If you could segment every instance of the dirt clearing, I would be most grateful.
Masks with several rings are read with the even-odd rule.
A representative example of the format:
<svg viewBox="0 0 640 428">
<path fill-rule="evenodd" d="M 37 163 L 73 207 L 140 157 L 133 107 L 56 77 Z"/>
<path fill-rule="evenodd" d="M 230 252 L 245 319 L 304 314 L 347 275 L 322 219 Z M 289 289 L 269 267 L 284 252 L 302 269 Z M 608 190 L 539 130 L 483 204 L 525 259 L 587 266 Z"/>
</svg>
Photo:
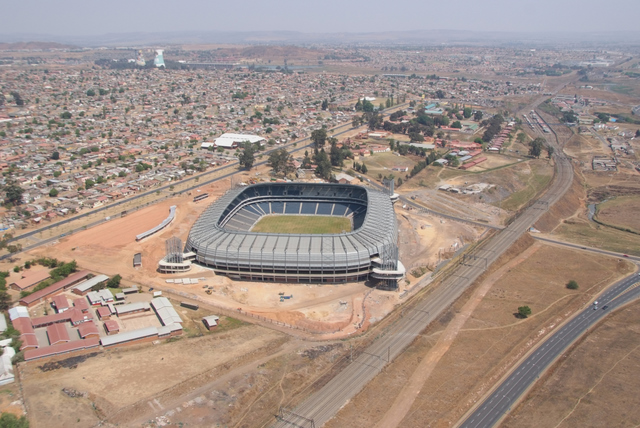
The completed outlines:
<svg viewBox="0 0 640 428">
<path fill-rule="evenodd" d="M 21 366 L 21 375 L 31 427 L 91 426 L 100 419 L 108 418 L 119 412 L 117 419 L 127 420 L 130 416 L 125 410 L 130 407 L 135 408 L 136 403 L 143 402 L 142 407 L 156 406 L 160 408 L 164 406 L 163 400 L 158 399 L 162 392 L 206 373 L 218 367 L 227 365 L 244 355 L 261 348 L 284 343 L 288 339 L 284 335 L 255 326 L 247 326 L 228 332 L 155 345 L 145 344 L 106 350 L 102 352 L 89 354 L 89 358 L 73 359 L 72 364 L 65 364 L 65 358 L 58 359 L 62 364 L 35 362 Z M 64 392 L 63 388 L 79 392 L 74 397 Z"/>
</svg>

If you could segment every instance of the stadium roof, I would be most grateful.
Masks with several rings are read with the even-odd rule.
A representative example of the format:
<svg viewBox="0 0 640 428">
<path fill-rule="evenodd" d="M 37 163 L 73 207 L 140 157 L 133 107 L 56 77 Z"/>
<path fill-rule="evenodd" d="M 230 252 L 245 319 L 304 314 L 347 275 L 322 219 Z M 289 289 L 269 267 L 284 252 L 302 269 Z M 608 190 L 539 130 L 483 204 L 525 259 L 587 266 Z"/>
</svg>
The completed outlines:
<svg viewBox="0 0 640 428">
<path fill-rule="evenodd" d="M 370 267 L 372 256 L 382 256 L 385 246 L 395 246 L 397 242 L 397 224 L 392 202 L 386 193 L 359 186 L 343 184 L 281 183 L 262 183 L 229 191 L 206 209 L 191 229 L 187 242 L 187 250 L 197 253 L 196 261 L 219 268 L 223 265 L 239 269 L 254 268 L 259 262 L 261 267 L 313 269 L 329 273 L 341 269 L 345 271 Z M 334 234 L 274 234 L 235 230 L 225 227 L 226 222 L 237 212 L 247 205 L 275 200 L 277 204 L 313 201 L 329 204 L 347 204 L 360 207 L 364 211 L 362 224 L 350 232 Z"/>
</svg>

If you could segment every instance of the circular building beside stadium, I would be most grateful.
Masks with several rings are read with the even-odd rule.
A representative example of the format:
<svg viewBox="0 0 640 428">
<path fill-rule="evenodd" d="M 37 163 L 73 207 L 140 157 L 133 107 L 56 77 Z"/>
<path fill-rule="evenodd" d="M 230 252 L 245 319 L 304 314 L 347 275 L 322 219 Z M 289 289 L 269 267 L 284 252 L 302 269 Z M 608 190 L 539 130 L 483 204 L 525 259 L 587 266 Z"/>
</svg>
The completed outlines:
<svg viewBox="0 0 640 428">
<path fill-rule="evenodd" d="M 404 275 L 405 269 L 398 259 L 397 224 L 392 202 L 388 194 L 359 186 L 339 184 L 287 183 L 262 183 L 231 190 L 209 206 L 197 220 L 190 231 L 185 250 L 196 254 L 194 260 L 234 279 L 285 282 L 322 282 L 329 283 L 359 281 L 369 278 L 379 280 L 393 288 Z M 267 233 L 251 232 L 252 228 L 262 217 L 269 215 L 343 216 L 351 220 L 351 231 L 333 234 Z"/>
</svg>

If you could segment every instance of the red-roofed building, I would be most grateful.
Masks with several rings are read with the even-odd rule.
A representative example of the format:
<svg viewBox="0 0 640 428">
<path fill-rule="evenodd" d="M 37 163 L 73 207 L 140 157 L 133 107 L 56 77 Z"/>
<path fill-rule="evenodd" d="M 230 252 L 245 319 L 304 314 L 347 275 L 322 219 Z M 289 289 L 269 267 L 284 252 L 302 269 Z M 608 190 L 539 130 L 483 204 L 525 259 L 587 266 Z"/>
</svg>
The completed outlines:
<svg viewBox="0 0 640 428">
<path fill-rule="evenodd" d="M 35 292 L 19 300 L 19 304 L 23 306 L 31 307 L 46 298 L 72 286 L 84 280 L 91 272 L 84 270 L 75 273 L 62 280 L 55 283 L 41 290 Z"/>
<path fill-rule="evenodd" d="M 56 310 L 59 314 L 67 310 L 71 307 L 67 299 L 64 295 L 58 295 L 52 298 L 52 305 Z"/>
<path fill-rule="evenodd" d="M 98 338 L 99 336 L 99 332 L 97 326 L 92 322 L 87 322 L 80 324 L 78 327 L 78 331 L 82 339 L 92 338 L 94 337 Z"/>
<path fill-rule="evenodd" d="M 94 348 L 99 346 L 99 338 L 90 338 L 83 340 L 78 340 L 66 343 L 63 343 L 42 348 L 24 351 L 25 361 L 36 360 L 34 359 L 44 358 L 56 355 L 69 353 Z"/>
<path fill-rule="evenodd" d="M 39 345 L 36 337 L 34 333 L 33 335 L 21 335 L 20 338 L 21 342 L 22 340 L 22 344 L 20 348 L 21 352 L 22 350 L 31 349 L 35 349 L 39 347 Z"/>
<path fill-rule="evenodd" d="M 116 320 L 108 320 L 104 322 L 104 328 L 107 335 L 117 334 L 119 331 L 119 326 Z"/>
<path fill-rule="evenodd" d="M 73 305 L 75 309 L 79 310 L 83 313 L 87 313 L 89 309 L 89 305 L 86 299 L 84 298 L 77 298 L 73 300 Z"/>
<path fill-rule="evenodd" d="M 9 284 L 11 288 L 18 291 L 22 291 L 34 286 L 40 282 L 46 279 L 51 275 L 46 271 L 37 271 L 30 274 Z"/>
<path fill-rule="evenodd" d="M 106 306 L 102 306 L 104 307 L 98 307 L 96 311 L 99 319 L 104 321 L 105 320 L 109 320 L 112 314 L 110 309 Z"/>
<path fill-rule="evenodd" d="M 38 343 L 30 318 L 26 317 L 21 317 L 13 320 L 12 323 L 13 327 L 21 333 L 20 338 L 22 344 L 19 350 L 30 349 L 34 349 L 39 347 Z"/>
<path fill-rule="evenodd" d="M 50 345 L 54 345 L 69 342 L 70 338 L 67 330 L 64 324 L 58 324 L 53 324 L 48 326 L 46 330 Z"/>
<path fill-rule="evenodd" d="M 90 321 L 93 319 L 89 313 L 82 313 L 79 309 L 73 308 L 64 312 L 52 315 L 41 317 L 33 318 L 31 321 L 35 328 L 48 326 L 54 324 L 60 323 L 71 322 L 74 326 L 84 322 Z"/>
</svg>

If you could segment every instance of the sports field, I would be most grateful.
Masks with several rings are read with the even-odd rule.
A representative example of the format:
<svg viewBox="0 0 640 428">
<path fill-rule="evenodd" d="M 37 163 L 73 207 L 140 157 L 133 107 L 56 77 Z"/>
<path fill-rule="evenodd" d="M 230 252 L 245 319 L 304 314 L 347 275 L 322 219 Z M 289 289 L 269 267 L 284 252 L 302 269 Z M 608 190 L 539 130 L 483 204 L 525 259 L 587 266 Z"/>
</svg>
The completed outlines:
<svg viewBox="0 0 640 428">
<path fill-rule="evenodd" d="M 250 230 L 253 232 L 276 233 L 285 234 L 333 234 L 351 231 L 351 222 L 348 218 L 337 216 L 294 215 L 268 215 L 259 220 L 257 224 Z"/>
</svg>

